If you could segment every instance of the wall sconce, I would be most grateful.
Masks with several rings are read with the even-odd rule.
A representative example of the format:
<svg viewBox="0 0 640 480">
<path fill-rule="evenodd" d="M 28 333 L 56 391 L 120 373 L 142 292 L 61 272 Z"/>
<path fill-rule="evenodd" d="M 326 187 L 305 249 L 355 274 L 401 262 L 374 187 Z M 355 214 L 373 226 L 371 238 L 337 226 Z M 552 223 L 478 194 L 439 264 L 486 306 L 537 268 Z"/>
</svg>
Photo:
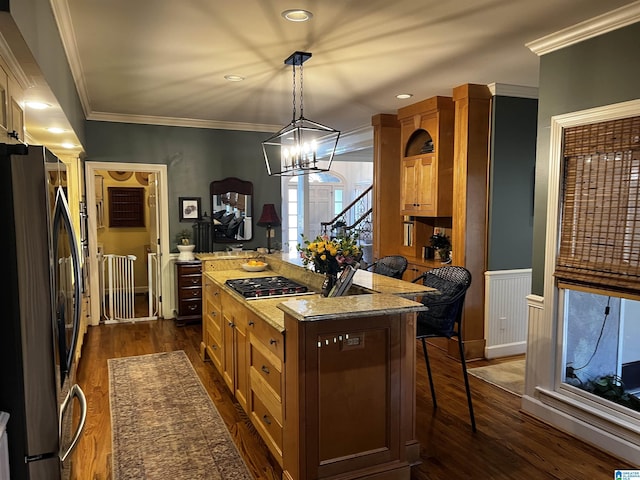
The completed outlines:
<svg viewBox="0 0 640 480">
<path fill-rule="evenodd" d="M 271 245 L 272 227 L 281 225 L 281 222 L 277 214 L 274 204 L 264 204 L 263 207 L 262 213 L 256 225 L 267 227 L 267 250 L 270 255 L 271 251 Z"/>
</svg>

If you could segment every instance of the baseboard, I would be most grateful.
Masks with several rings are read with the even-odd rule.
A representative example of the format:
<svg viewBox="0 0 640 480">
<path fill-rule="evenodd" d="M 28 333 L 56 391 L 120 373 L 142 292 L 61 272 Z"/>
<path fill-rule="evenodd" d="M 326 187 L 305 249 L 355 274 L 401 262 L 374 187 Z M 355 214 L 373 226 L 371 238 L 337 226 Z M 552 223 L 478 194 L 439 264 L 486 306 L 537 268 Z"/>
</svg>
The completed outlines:
<svg viewBox="0 0 640 480">
<path fill-rule="evenodd" d="M 524 354 L 526 353 L 527 344 L 525 340 L 520 342 L 516 342 L 509 344 L 489 346 L 485 348 L 485 358 L 489 359 L 493 359 L 512 356 Z"/>
<path fill-rule="evenodd" d="M 533 397 L 524 394 L 522 398 L 522 412 L 573 436 L 630 464 L 640 468 L 640 447 L 586 422 L 580 420 L 548 405 Z"/>
</svg>

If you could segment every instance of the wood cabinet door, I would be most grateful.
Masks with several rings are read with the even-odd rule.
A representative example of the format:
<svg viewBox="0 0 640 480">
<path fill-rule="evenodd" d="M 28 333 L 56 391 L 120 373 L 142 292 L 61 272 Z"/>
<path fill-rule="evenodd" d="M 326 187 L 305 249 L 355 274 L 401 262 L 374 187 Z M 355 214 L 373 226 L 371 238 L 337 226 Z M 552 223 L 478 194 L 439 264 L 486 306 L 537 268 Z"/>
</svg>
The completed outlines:
<svg viewBox="0 0 640 480">
<path fill-rule="evenodd" d="M 223 292 L 222 295 L 222 334 L 223 338 L 222 371 L 222 376 L 230 391 L 235 393 L 235 386 L 234 335 L 235 326 L 234 309 L 229 295 Z"/>
<path fill-rule="evenodd" d="M 401 194 L 401 214 L 406 215 L 435 216 L 436 209 L 437 187 L 437 166 L 434 154 L 424 156 L 407 158 L 403 160 Z"/>
<path fill-rule="evenodd" d="M 235 326 L 234 331 L 234 353 L 235 375 L 235 396 L 238 401 L 244 410 L 248 413 L 249 381 L 248 351 L 247 326 L 247 316 L 249 313 L 244 307 L 239 306 L 234 319 Z"/>
<path fill-rule="evenodd" d="M 203 308 L 205 309 L 203 316 L 203 341 L 206 352 L 220 373 L 222 373 L 222 329 L 221 325 L 222 315 L 219 306 L 212 302 L 211 296 L 205 296 Z"/>
<path fill-rule="evenodd" d="M 417 214 L 427 216 L 436 216 L 436 198 L 437 186 L 436 163 L 434 156 L 425 156 L 416 160 L 416 188 Z"/>
<path fill-rule="evenodd" d="M 417 167 L 415 159 L 409 158 L 402 161 L 401 188 L 401 214 L 406 215 L 413 215 L 417 207 L 418 200 L 417 199 L 416 185 L 418 184 L 419 169 Z"/>
</svg>

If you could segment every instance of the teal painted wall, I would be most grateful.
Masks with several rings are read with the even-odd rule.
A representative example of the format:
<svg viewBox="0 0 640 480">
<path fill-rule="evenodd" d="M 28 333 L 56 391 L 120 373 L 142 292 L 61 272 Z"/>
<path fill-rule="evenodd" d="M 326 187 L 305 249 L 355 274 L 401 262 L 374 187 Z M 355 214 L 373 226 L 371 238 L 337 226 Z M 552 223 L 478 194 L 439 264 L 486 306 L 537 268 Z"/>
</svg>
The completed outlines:
<svg viewBox="0 0 640 480">
<path fill-rule="evenodd" d="M 536 180 L 534 212 L 532 278 L 532 294 L 543 295 L 544 288 L 544 274 L 547 197 L 549 172 L 550 128 L 552 116 L 613 104 L 640 98 L 640 22 L 623 28 L 542 56 L 540 62 L 539 103 L 537 150 L 536 161 Z"/>
<path fill-rule="evenodd" d="M 274 203 L 279 213 L 281 208 L 280 177 L 268 177 L 260 143 L 269 136 L 263 132 L 250 132 L 163 126 L 87 121 L 86 127 L 87 145 L 87 161 L 162 164 L 167 165 L 169 208 L 169 237 L 172 242 L 177 232 L 191 225 L 179 222 L 178 197 L 201 197 L 201 209 L 211 214 L 211 203 L 209 197 L 209 185 L 214 180 L 220 180 L 226 177 L 235 177 L 252 182 L 254 189 L 253 203 L 255 215 L 259 217 L 263 203 Z M 263 228 L 255 225 L 258 218 L 254 218 L 253 241 L 243 243 L 246 250 L 266 245 L 266 233 Z M 281 228 L 275 228 L 276 241 L 281 242 Z M 225 244 L 220 244 L 220 250 L 225 248 Z"/>
<path fill-rule="evenodd" d="M 492 138 L 489 186 L 488 246 L 488 271 L 531 268 L 533 228 L 533 199 L 536 147 L 537 103 L 536 99 L 495 96 L 493 100 L 492 115 Z"/>
</svg>

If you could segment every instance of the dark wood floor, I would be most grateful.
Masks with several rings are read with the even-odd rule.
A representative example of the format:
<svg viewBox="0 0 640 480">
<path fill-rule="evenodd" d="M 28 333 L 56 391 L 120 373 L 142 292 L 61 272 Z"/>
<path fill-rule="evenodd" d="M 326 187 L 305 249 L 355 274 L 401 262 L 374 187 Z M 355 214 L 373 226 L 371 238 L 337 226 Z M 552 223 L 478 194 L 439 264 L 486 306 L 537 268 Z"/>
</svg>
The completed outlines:
<svg viewBox="0 0 640 480">
<path fill-rule="evenodd" d="M 421 445 L 422 463 L 412 468 L 412 480 L 471 479 L 503 479 L 526 480 L 565 479 L 585 480 L 612 479 L 615 469 L 635 468 L 536 420 L 519 412 L 520 398 L 474 377 L 470 377 L 478 431 L 474 434 L 471 430 L 459 363 L 449 358 L 438 347 L 429 348 L 438 399 L 437 412 L 432 407 L 421 348 L 417 342 L 417 437 Z M 78 480 L 107 480 L 111 478 L 111 435 L 107 359 L 165 351 L 185 350 L 209 394 L 220 412 L 248 465 L 257 479 L 280 479 L 281 471 L 251 426 L 247 418 L 232 397 L 212 364 L 203 362 L 199 357 L 200 325 L 176 327 L 171 319 L 130 324 L 90 327 L 86 338 L 78 374 L 78 381 L 87 396 L 88 414 L 85 431 L 74 453 L 74 478 Z M 478 361 L 473 366 L 490 364 L 486 361 Z"/>
</svg>

